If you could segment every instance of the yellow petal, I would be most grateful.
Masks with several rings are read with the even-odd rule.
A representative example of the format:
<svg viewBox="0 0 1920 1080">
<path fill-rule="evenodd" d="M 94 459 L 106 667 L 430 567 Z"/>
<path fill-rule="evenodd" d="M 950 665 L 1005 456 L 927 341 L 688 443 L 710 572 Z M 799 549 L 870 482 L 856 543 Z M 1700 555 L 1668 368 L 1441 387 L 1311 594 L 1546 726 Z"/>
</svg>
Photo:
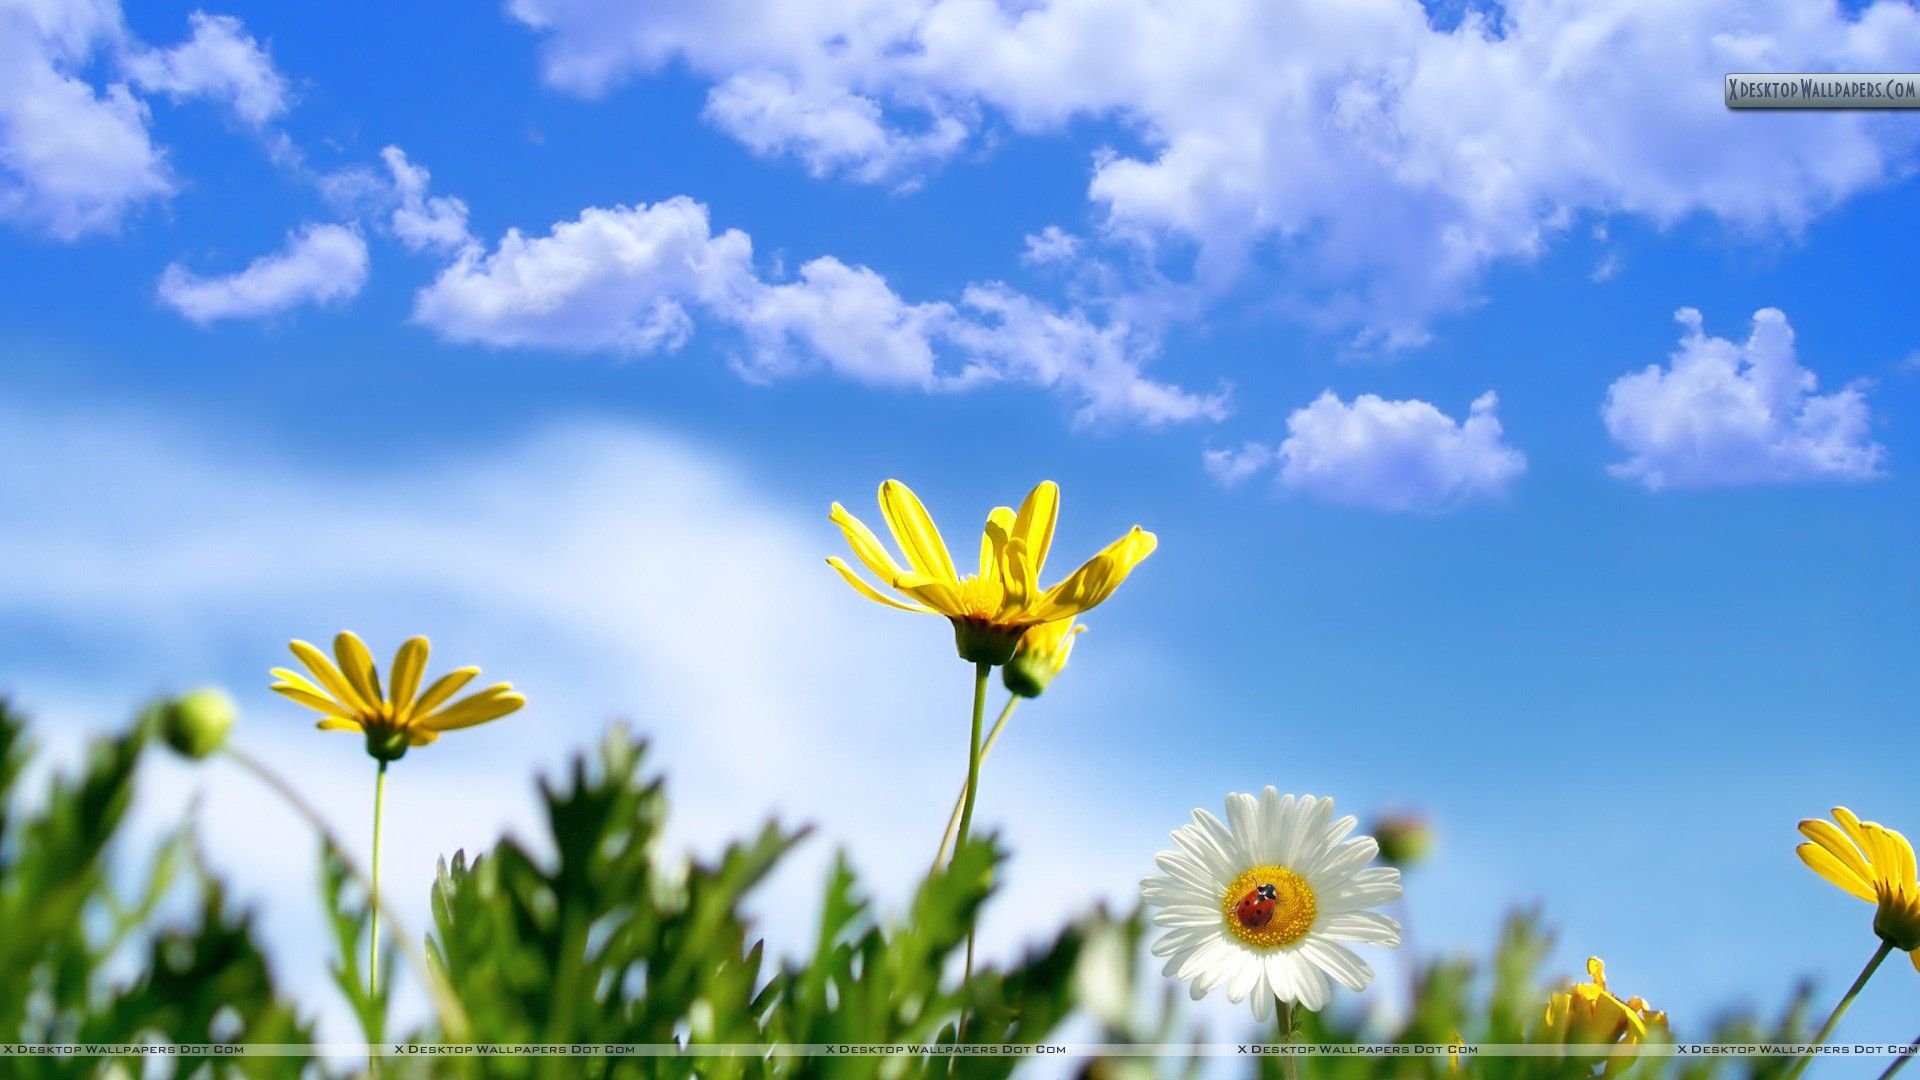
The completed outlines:
<svg viewBox="0 0 1920 1080">
<path fill-rule="evenodd" d="M 1900 833 L 1873 822 L 1863 822 L 1861 826 L 1871 845 L 1868 851 L 1869 859 L 1875 872 L 1874 881 L 1898 886 L 1912 883 L 1914 879 L 1914 858 L 1911 846 Z"/>
<path fill-rule="evenodd" d="M 437 713 L 418 718 L 413 726 L 421 726 L 434 731 L 448 731 L 472 726 L 500 718 L 524 706 L 526 700 L 522 695 L 512 692 L 510 684 L 501 683 L 488 688 L 456 703 Z"/>
<path fill-rule="evenodd" d="M 1910 952 L 1910 958 L 1916 971 L 1920 971 L 1920 948 Z"/>
<path fill-rule="evenodd" d="M 983 528 L 980 552 L 979 576 L 983 578 L 997 577 L 1000 570 L 1001 553 L 1007 539 L 1011 536 L 1015 520 L 1014 510 L 1007 507 L 996 507 L 989 515 Z"/>
<path fill-rule="evenodd" d="M 921 574 L 945 583 L 957 582 L 958 576 L 944 542 L 928 512 L 910 489 L 898 481 L 890 479 L 881 485 L 879 493 L 880 506 L 894 537 L 907 557 L 910 566 Z"/>
<path fill-rule="evenodd" d="M 1876 901 L 1876 896 L 1871 886 L 1823 847 L 1813 843 L 1802 843 L 1796 847 L 1796 853 L 1815 872 L 1839 888 L 1861 899 L 1871 902 Z"/>
<path fill-rule="evenodd" d="M 297 672 L 285 668 L 275 667 L 269 672 L 277 679 L 284 683 L 317 696 L 324 697 L 327 696 L 321 688 Z"/>
<path fill-rule="evenodd" d="M 917 603 L 903 602 L 883 594 L 857 575 L 855 571 L 842 560 L 837 557 L 829 557 L 827 561 L 853 588 L 864 596 L 879 603 L 902 610 L 921 613 L 933 613 L 932 609 Z"/>
<path fill-rule="evenodd" d="M 429 653 L 429 642 L 425 636 L 416 636 L 403 643 L 397 651 L 389 677 L 389 694 L 395 723 L 403 723 L 419 687 Z"/>
<path fill-rule="evenodd" d="M 1028 609 L 1040 594 L 1037 585 L 1037 571 L 1028 555 L 1026 543 L 1018 537 L 1012 537 L 1006 543 L 1002 551 L 999 578 L 1002 590 L 1000 619 L 1010 621 L 1027 621 Z"/>
<path fill-rule="evenodd" d="M 348 631 L 343 631 L 335 637 L 335 653 L 341 673 L 365 702 L 369 712 L 378 712 L 383 702 L 378 676 L 371 654 L 360 638 Z"/>
<path fill-rule="evenodd" d="M 1832 815 L 1847 835 L 1864 853 L 1868 853 L 1869 861 L 1871 861 L 1860 819 L 1847 807 L 1833 807 Z"/>
<path fill-rule="evenodd" d="M 316 728 L 320 730 L 341 731 L 353 731 L 358 732 L 364 729 L 356 722 L 335 717 L 329 717 L 316 722 Z"/>
<path fill-rule="evenodd" d="M 480 668 L 468 666 L 450 672 L 436 680 L 415 702 L 409 716 L 424 715 L 437 708 L 478 675 Z"/>
<path fill-rule="evenodd" d="M 315 693 L 306 687 L 289 683 L 274 683 L 270 689 L 304 706 L 329 716 L 341 718 L 350 721 L 354 720 L 354 713 L 346 707 L 323 695 Z"/>
<path fill-rule="evenodd" d="M 297 639 L 289 643 L 290 650 L 333 696 L 351 708 L 367 707 L 368 703 L 361 702 L 350 684 L 321 650 L 307 642 Z"/>
<path fill-rule="evenodd" d="M 1036 621 L 1050 621 L 1079 614 L 1104 601 L 1130 573 L 1134 566 L 1151 554 L 1157 544 L 1157 537 L 1136 526 L 1042 596 L 1031 611 Z"/>
<path fill-rule="evenodd" d="M 1886 837 L 1886 844 L 1893 858 L 1895 879 L 1900 883 L 1912 887 L 1920 876 L 1920 866 L 1916 865 L 1915 853 L 1911 844 L 1903 834 L 1896 830 L 1882 827 L 1882 831 Z"/>
<path fill-rule="evenodd" d="M 1059 500 L 1057 485 L 1050 481 L 1043 481 L 1030 492 L 1020 506 L 1011 534 L 1025 542 L 1028 556 L 1037 575 L 1042 568 L 1049 551 L 1057 520 Z"/>
<path fill-rule="evenodd" d="M 415 747 L 427 745 L 435 741 L 438 737 L 438 732 L 417 726 L 410 726 L 406 731 L 409 745 Z"/>
<path fill-rule="evenodd" d="M 830 508 L 830 518 L 841 530 L 857 558 L 886 585 L 893 586 L 910 574 L 895 561 L 875 534 L 862 522 L 836 501 Z"/>
<path fill-rule="evenodd" d="M 1835 825 L 1822 819 L 1807 819 L 1800 823 L 1799 830 L 1806 837 L 1826 850 L 1863 882 L 1871 882 L 1874 874 L 1859 849 L 1845 837 Z"/>
</svg>

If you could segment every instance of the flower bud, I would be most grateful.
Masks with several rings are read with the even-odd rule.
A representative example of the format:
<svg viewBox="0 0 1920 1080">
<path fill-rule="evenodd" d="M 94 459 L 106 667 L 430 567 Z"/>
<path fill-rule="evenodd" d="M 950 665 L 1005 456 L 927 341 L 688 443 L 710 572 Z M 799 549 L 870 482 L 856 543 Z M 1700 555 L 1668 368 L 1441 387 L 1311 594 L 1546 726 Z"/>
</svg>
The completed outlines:
<svg viewBox="0 0 1920 1080">
<path fill-rule="evenodd" d="M 158 714 L 160 733 L 168 745 L 181 754 L 196 760 L 204 759 L 220 749 L 224 743 L 236 717 L 236 708 L 231 699 L 219 688 L 207 687 L 163 703 Z"/>
<path fill-rule="evenodd" d="M 1010 692 L 1021 697 L 1032 698 L 1039 697 L 1065 666 L 1075 638 L 1086 628 L 1074 625 L 1072 617 L 1034 626 L 1024 633 L 1012 657 L 1003 670 L 1003 683 Z"/>
<path fill-rule="evenodd" d="M 1434 841 L 1434 831 L 1426 819 L 1416 813 L 1394 813 L 1380 817 L 1369 830 L 1379 844 L 1381 860 L 1387 864 L 1404 869 L 1422 862 L 1430 852 Z"/>
</svg>

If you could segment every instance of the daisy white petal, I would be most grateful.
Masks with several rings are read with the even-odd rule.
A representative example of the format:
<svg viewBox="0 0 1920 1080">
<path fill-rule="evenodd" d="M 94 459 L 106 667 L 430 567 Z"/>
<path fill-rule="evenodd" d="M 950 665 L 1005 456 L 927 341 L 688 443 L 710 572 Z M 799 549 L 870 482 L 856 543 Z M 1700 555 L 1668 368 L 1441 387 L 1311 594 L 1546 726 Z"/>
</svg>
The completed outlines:
<svg viewBox="0 0 1920 1080">
<path fill-rule="evenodd" d="M 1142 880 L 1141 897 L 1156 910 L 1152 922 L 1163 931 L 1152 947 L 1153 955 L 1166 957 L 1165 974 L 1187 982 L 1195 999 L 1221 988 L 1232 1002 L 1249 1001 L 1257 1019 L 1270 1019 L 1276 1003 L 1294 1002 L 1315 1010 L 1327 1005 L 1334 980 L 1355 992 L 1373 980 L 1373 969 L 1341 941 L 1394 947 L 1399 941 L 1398 923 L 1369 909 L 1401 895 L 1398 870 L 1369 866 L 1379 849 L 1371 837 L 1349 837 L 1358 824 L 1352 816 L 1334 819 L 1332 799 L 1282 794 L 1270 786 L 1257 795 L 1229 794 L 1223 819 L 1201 808 L 1171 834 L 1176 847 L 1155 857 L 1162 874 Z"/>
<path fill-rule="evenodd" d="M 1378 844 L 1372 837 L 1359 837 L 1344 841 L 1327 854 L 1318 864 L 1305 871 L 1307 877 L 1323 888 L 1345 881 L 1378 856 Z"/>
<path fill-rule="evenodd" d="M 1325 939 L 1311 939 L 1301 943 L 1300 952 L 1311 962 L 1350 989 L 1357 992 L 1363 990 L 1373 979 L 1374 973 L 1370 966 L 1344 945 Z"/>
<path fill-rule="evenodd" d="M 1331 940 L 1360 942 L 1394 947 L 1400 945 L 1400 928 L 1397 920 L 1369 911 L 1356 911 L 1327 916 L 1317 929 Z"/>
</svg>

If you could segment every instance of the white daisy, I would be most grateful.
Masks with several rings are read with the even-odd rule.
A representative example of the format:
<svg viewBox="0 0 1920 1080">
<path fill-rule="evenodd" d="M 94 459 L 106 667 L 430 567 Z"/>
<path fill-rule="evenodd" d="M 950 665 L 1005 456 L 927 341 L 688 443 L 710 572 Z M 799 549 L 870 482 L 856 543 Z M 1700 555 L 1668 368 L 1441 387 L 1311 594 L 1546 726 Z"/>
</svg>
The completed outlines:
<svg viewBox="0 0 1920 1080">
<path fill-rule="evenodd" d="M 1378 854 L 1378 842 L 1367 836 L 1347 838 L 1358 824 L 1352 815 L 1332 820 L 1333 799 L 1282 795 L 1269 785 L 1258 798 L 1238 792 L 1227 796 L 1227 824 L 1204 809 L 1193 810 L 1193 822 L 1171 832 L 1178 849 L 1157 854 L 1156 863 L 1165 874 L 1142 881 L 1143 900 L 1157 910 L 1152 922 L 1168 930 L 1151 948 L 1155 955 L 1168 957 L 1164 973 L 1188 981 L 1195 1000 L 1221 985 L 1235 1004 L 1251 995 L 1254 1014 L 1262 1022 L 1272 1016 L 1276 1000 L 1320 1010 L 1331 996 L 1330 976 L 1353 991 L 1363 990 L 1373 977 L 1373 969 L 1341 941 L 1397 947 L 1401 928 L 1396 920 L 1370 910 L 1403 894 L 1398 869 L 1368 866 Z"/>
</svg>

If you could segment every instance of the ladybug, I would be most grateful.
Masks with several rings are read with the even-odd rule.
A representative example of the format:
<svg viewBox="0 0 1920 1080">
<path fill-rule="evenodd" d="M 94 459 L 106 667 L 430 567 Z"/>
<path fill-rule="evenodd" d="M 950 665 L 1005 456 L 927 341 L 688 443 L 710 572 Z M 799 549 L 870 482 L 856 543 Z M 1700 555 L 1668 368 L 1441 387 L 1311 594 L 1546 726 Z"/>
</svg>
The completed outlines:
<svg viewBox="0 0 1920 1080">
<path fill-rule="evenodd" d="M 1271 921 L 1277 904 L 1277 888 L 1272 884 L 1262 884 L 1251 890 L 1239 901 L 1235 912 L 1241 925 L 1249 929 L 1259 929 Z"/>
</svg>

